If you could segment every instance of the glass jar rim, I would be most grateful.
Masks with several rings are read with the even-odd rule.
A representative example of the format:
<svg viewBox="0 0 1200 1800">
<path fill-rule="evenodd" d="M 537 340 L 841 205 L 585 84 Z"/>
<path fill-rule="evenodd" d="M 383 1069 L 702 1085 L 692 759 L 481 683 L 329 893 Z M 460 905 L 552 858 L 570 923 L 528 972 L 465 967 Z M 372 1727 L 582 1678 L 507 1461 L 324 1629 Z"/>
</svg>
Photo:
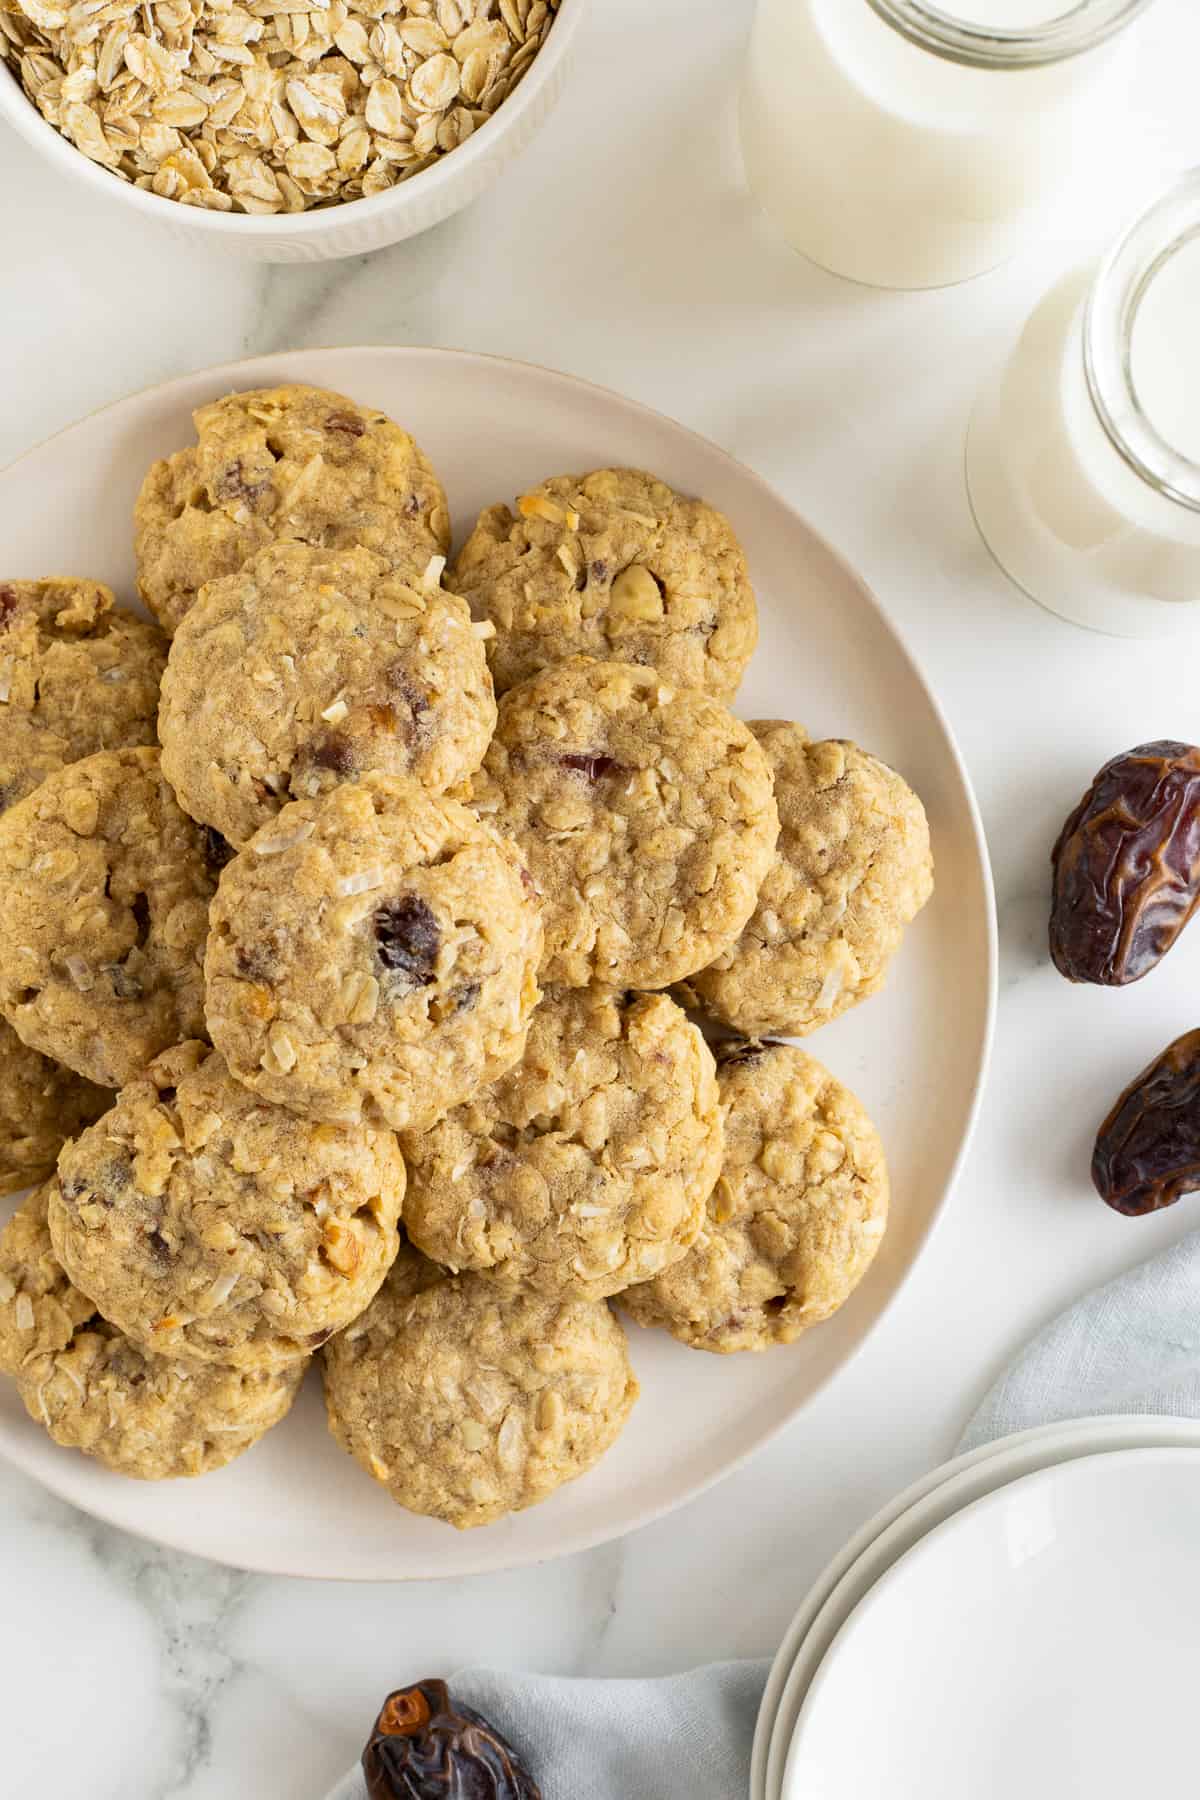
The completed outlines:
<svg viewBox="0 0 1200 1800">
<path fill-rule="evenodd" d="M 1150 5 L 1152 0 L 1060 0 L 1060 12 L 1040 25 L 1012 28 L 973 23 L 928 0 L 866 0 L 877 15 L 910 41 L 948 60 L 992 70 L 1021 70 L 1060 62 L 1099 46 L 1126 26 Z"/>
<path fill-rule="evenodd" d="M 1181 178 L 1125 233 L 1103 263 L 1092 285 L 1084 314 L 1083 351 L 1086 376 L 1092 404 L 1113 446 L 1139 477 L 1166 498 L 1200 513 L 1200 465 L 1167 442 L 1144 410 L 1133 372 L 1132 341 L 1139 309 L 1154 279 L 1175 254 L 1200 237 L 1200 169 L 1198 165 Z"/>
</svg>

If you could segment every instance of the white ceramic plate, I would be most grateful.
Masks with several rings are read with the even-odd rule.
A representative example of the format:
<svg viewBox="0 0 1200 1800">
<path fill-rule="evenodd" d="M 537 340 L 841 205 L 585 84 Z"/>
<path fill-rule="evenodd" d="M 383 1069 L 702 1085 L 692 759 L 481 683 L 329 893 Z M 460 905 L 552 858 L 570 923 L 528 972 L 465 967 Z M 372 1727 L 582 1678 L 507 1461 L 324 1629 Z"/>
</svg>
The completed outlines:
<svg viewBox="0 0 1200 1800">
<path fill-rule="evenodd" d="M 885 612 L 856 576 L 776 493 L 705 440 L 617 395 L 529 366 L 453 351 L 368 348 L 294 353 L 203 372 L 130 398 L 74 426 L 0 474 L 0 534 L 6 576 L 89 571 L 131 592 L 130 511 L 148 462 L 189 440 L 189 409 L 230 389 L 296 380 L 327 384 L 386 409 L 414 431 L 445 479 L 460 537 L 480 507 L 552 472 L 623 463 L 642 465 L 726 510 L 744 540 L 761 606 L 762 642 L 738 701 L 743 716 L 800 717 L 814 733 L 852 736 L 901 769 L 923 797 L 931 820 L 939 891 L 910 932 L 884 992 L 811 1040 L 812 1048 L 861 1093 L 881 1129 L 894 1180 L 891 1227 L 871 1274 L 848 1306 L 796 1345 L 764 1356 L 720 1358 L 687 1351 L 660 1333 L 633 1331 L 633 1351 L 644 1394 L 620 1443 L 598 1468 L 534 1511 L 466 1536 L 399 1511 L 327 1438 L 315 1380 L 286 1424 L 233 1466 L 200 1482 L 142 1487 L 54 1447 L 25 1416 L 10 1387 L 0 1392 L 0 1450 L 57 1492 L 104 1519 L 171 1545 L 261 1571 L 350 1579 L 446 1576 L 527 1564 L 614 1538 L 680 1504 L 733 1468 L 788 1422 L 860 1346 L 910 1269 L 953 1181 L 971 1131 L 989 1047 L 995 988 L 994 911 L 984 841 L 967 779 L 946 722 Z"/>
<path fill-rule="evenodd" d="M 808 1691 L 789 1755 L 782 1800 L 861 1800 L 864 1795 L 921 1795 L 923 1800 L 1059 1799 L 1074 1794 L 1093 1800 L 1126 1800 L 1130 1793 L 1178 1792 L 1194 1759 L 1194 1692 L 1200 1657 L 1200 1451 L 1158 1448 L 1093 1456 L 1024 1477 L 977 1502 L 931 1532 L 878 1581 L 845 1623 Z"/>
<path fill-rule="evenodd" d="M 751 1769 L 751 1800 L 780 1800 L 790 1745 L 808 1690 L 840 1628 L 877 1580 L 930 1531 L 990 1492 L 1040 1470 L 1102 1452 L 1169 1447 L 1200 1449 L 1200 1423 L 1170 1418 L 1117 1416 L 1036 1427 L 965 1454 L 920 1479 L 867 1524 L 818 1578 L 788 1631 L 771 1669 L 756 1730 Z"/>
</svg>

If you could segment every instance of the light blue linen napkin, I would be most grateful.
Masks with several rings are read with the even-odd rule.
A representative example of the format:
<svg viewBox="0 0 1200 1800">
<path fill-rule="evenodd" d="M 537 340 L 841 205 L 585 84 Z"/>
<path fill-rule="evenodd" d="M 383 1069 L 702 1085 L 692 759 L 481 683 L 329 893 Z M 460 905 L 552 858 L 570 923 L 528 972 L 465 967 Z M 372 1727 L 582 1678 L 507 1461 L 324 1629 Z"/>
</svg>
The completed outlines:
<svg viewBox="0 0 1200 1800">
<path fill-rule="evenodd" d="M 744 1800 L 749 1788 L 749 1765 L 754 1726 L 768 1667 L 766 1662 L 732 1662 L 658 1680 L 579 1680 L 471 1669 L 453 1677 L 452 1692 L 487 1717 L 527 1755 L 546 1800 Z M 1112 1413 L 1200 1417 L 1200 1232 L 1082 1298 L 1036 1336 L 987 1395 L 957 1447 L 961 1452 L 1039 1424 Z M 360 1770 L 346 1776 L 328 1800 L 367 1800 Z"/>
<path fill-rule="evenodd" d="M 957 1448 L 960 1453 L 1034 1426 L 1110 1413 L 1200 1418 L 1200 1235 L 1199 1231 L 1081 1298 L 1035 1336 L 994 1386 L 972 1418 Z"/>
</svg>

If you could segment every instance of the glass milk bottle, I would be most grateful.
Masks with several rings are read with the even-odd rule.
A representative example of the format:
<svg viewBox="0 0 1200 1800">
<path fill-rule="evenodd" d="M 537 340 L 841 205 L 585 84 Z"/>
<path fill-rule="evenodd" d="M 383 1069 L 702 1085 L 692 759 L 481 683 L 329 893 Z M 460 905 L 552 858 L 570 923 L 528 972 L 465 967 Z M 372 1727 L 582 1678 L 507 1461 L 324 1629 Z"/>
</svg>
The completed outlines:
<svg viewBox="0 0 1200 1800">
<path fill-rule="evenodd" d="M 1197 169 L 1170 191 L 1126 235 L 1099 267 L 1076 272 L 1057 285 L 1033 312 L 1012 354 L 978 401 L 968 439 L 967 480 L 977 526 L 999 564 L 1033 599 L 1078 624 L 1121 636 L 1152 636 L 1200 628 L 1200 175 Z"/>
<path fill-rule="evenodd" d="M 740 101 L 741 139 L 751 191 L 797 250 L 834 272 L 880 287 L 919 288 L 952 284 L 992 268 L 1009 256 L 1099 140 L 1127 41 L 1124 30 L 1150 0 L 953 0 L 949 8 L 912 0 L 758 0 Z"/>
</svg>

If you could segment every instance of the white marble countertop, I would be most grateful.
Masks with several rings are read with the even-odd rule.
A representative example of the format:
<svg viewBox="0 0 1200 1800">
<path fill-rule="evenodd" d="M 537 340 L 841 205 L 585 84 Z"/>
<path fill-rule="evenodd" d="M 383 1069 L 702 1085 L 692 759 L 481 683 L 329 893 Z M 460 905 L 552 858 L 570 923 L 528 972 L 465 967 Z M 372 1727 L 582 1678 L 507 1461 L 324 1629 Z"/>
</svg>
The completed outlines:
<svg viewBox="0 0 1200 1800">
<path fill-rule="evenodd" d="M 595 0 L 565 103 L 530 153 L 478 206 L 422 239 L 369 259 L 310 268 L 245 268 L 185 251 L 109 212 L 91 212 L 14 137 L 0 130 L 4 262 L 0 319 L 6 349 L 0 463 L 94 406 L 187 369 L 272 349 L 352 342 L 418 342 L 494 351 L 558 367 L 625 391 L 707 434 L 777 484 L 871 580 L 923 660 L 962 743 L 985 815 L 996 872 L 1002 935 L 1002 999 L 991 1087 L 966 1174 L 913 1278 L 856 1362 L 764 1454 L 704 1498 L 626 1541 L 544 1569 L 461 1583 L 359 1588 L 246 1577 L 151 1548 L 89 1521 L 0 1466 L 0 1684 L 6 1700 L 1 1789 L 14 1797 L 58 1788 L 66 1735 L 86 1759 L 92 1800 L 317 1800 L 356 1754 L 377 1698 L 398 1681 L 478 1659 L 557 1672 L 639 1674 L 773 1649 L 808 1580 L 858 1522 L 951 1448 L 963 1421 L 1012 1350 L 1063 1302 L 1197 1224 L 1194 1203 L 1137 1224 L 1105 1211 L 1086 1180 L 1090 1137 L 1111 1096 L 1168 1039 L 1199 1022 L 1188 992 L 1200 979 L 1200 927 L 1155 977 L 1124 994 L 1071 990 L 1051 969 L 1044 948 L 1047 852 L 1062 817 L 1105 757 L 1146 737 L 1199 734 L 1194 672 L 1186 654 L 1096 638 L 1050 618 L 1008 586 L 974 535 L 962 483 L 962 443 L 973 392 L 1053 273 L 1104 241 L 1163 176 L 1200 160 L 1195 0 L 1160 0 L 1144 23 L 1137 68 L 1103 168 L 1089 171 L 1087 202 L 1011 266 L 970 286 L 933 294 L 884 295 L 841 284 L 792 255 L 749 206 L 733 146 L 730 111 L 751 0 Z"/>
</svg>

